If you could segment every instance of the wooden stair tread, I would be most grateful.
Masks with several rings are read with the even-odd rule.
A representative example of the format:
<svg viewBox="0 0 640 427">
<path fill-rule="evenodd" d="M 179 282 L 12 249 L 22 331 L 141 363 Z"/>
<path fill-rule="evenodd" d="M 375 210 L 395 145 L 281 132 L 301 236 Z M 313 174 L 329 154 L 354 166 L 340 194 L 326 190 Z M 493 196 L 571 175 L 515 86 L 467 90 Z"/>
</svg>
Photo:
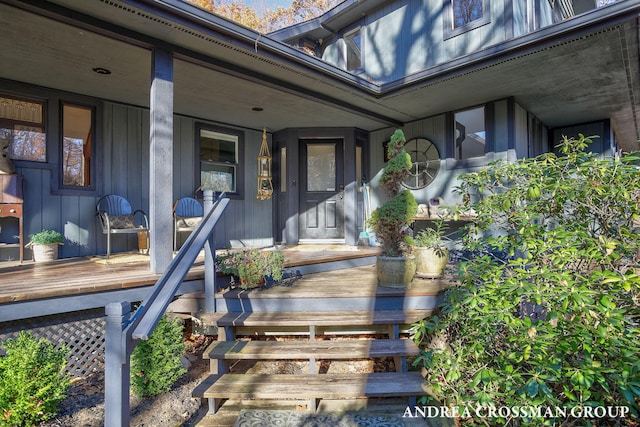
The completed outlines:
<svg viewBox="0 0 640 427">
<path fill-rule="evenodd" d="M 207 398 L 248 399 L 281 399 L 324 398 L 328 399 L 397 396 L 414 396 L 426 394 L 426 384 L 420 372 L 412 372 L 398 373 L 394 372 L 372 373 L 325 374 L 235 374 L 213 375 L 210 381 L 204 381 L 210 385 L 203 393 L 201 386 L 196 388 L 193 395 Z"/>
<path fill-rule="evenodd" d="M 416 356 L 421 352 L 414 342 L 408 339 L 359 340 L 355 339 L 348 340 L 310 340 L 272 341 L 214 341 L 205 352 L 202 357 L 212 359 L 241 360 L 241 359 L 264 360 L 304 359 L 312 358 L 321 359 L 350 359 L 401 356 Z"/>
<path fill-rule="evenodd" d="M 307 311 L 279 312 L 229 312 L 203 313 L 200 318 L 204 323 L 219 326 L 324 326 L 385 325 L 410 324 L 430 316 L 433 310 L 380 310 L 376 311 L 342 311 L 320 312 Z"/>
</svg>

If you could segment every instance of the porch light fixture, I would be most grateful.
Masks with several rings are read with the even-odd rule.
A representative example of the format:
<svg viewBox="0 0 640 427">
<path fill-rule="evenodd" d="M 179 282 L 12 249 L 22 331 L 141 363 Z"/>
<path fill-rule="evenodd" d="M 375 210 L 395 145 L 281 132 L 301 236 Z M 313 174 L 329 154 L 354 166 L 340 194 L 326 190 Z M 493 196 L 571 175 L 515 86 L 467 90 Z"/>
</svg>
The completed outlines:
<svg viewBox="0 0 640 427">
<path fill-rule="evenodd" d="M 271 199 L 273 192 L 273 186 L 271 172 L 271 168 L 272 158 L 270 154 L 267 142 L 266 127 L 263 131 L 262 142 L 259 154 L 257 158 L 258 165 L 257 176 L 257 198 L 261 200 L 266 200 Z"/>
</svg>

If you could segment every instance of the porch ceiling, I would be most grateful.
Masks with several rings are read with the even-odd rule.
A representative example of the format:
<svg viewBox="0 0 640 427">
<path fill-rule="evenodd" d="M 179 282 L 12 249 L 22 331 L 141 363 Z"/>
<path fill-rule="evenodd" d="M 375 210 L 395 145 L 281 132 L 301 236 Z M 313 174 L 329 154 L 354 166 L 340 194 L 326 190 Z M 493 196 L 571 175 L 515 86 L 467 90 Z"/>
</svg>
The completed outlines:
<svg viewBox="0 0 640 427">
<path fill-rule="evenodd" d="M 194 9 L 167 24 L 173 2 L 68 1 L 41 2 L 43 16 L 30 13 L 32 6 L 17 0 L 4 0 L 19 7 L 0 3 L 0 78 L 14 80 L 141 106 L 148 106 L 152 43 L 159 42 L 176 51 L 174 108 L 177 113 L 245 127 L 275 131 L 290 127 L 356 127 L 368 130 L 391 126 L 504 97 L 514 96 L 519 103 L 551 127 L 609 118 L 624 149 L 638 149 L 639 127 L 639 91 L 637 14 L 591 28 L 585 24 L 578 33 L 570 31 L 532 35 L 530 42 L 497 47 L 451 62 L 448 66 L 430 70 L 384 86 L 362 80 L 280 43 L 216 18 L 217 28 L 206 16 Z M 91 71 L 95 66 L 110 69 L 111 75 L 101 75 Z M 535 42 L 535 37 L 545 36 L 544 43 Z M 252 111 L 253 106 L 264 108 L 261 112 Z M 570 28 L 571 20 L 561 24 Z M 163 7 L 150 7 L 161 2 Z"/>
</svg>

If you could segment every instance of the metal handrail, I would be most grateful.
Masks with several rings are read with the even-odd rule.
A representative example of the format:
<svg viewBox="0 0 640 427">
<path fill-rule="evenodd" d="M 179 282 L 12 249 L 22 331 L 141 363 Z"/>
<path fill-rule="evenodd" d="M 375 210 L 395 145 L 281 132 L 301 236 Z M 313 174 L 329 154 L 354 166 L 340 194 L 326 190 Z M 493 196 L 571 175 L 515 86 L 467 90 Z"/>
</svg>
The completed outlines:
<svg viewBox="0 0 640 427">
<path fill-rule="evenodd" d="M 165 272 L 155 285 L 151 293 L 142 303 L 132 318 L 130 324 L 133 339 L 148 339 L 150 335 L 171 302 L 177 291 L 212 232 L 227 206 L 229 199 L 223 199 L 224 193 L 217 198 L 214 204 L 214 208 L 207 213 L 199 225 L 189 236 L 186 241 Z"/>
<path fill-rule="evenodd" d="M 108 304 L 106 308 L 106 352 L 105 375 L 105 427 L 125 427 L 129 425 L 130 411 L 129 397 L 130 383 L 130 356 L 139 340 L 148 339 L 165 312 L 203 247 L 205 248 L 205 286 L 206 298 L 212 298 L 215 291 L 215 251 L 213 247 L 213 233 L 229 202 L 224 193 L 220 194 L 208 210 L 208 202 L 213 200 L 212 191 L 205 195 L 205 215 L 198 227 L 193 231 L 161 277 L 133 315 L 131 315 L 131 303 L 125 302 Z M 208 308 L 212 305 L 207 303 Z"/>
</svg>

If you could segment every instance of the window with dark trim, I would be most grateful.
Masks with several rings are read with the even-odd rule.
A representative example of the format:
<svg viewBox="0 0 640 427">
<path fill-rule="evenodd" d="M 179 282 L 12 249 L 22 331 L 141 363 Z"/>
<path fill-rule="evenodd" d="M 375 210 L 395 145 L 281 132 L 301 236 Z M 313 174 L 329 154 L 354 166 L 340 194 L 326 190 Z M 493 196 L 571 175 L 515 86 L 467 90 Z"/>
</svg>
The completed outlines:
<svg viewBox="0 0 640 427">
<path fill-rule="evenodd" d="M 238 131 L 204 125 L 198 125 L 197 130 L 199 173 L 198 179 L 202 190 L 211 190 L 218 193 L 226 191 L 227 195 L 240 197 L 242 193 L 244 172 L 242 161 L 242 150 L 244 143 L 244 134 Z"/>
<path fill-rule="evenodd" d="M 92 176 L 92 166 L 94 138 L 94 108 L 65 102 L 62 106 L 62 140 L 60 164 L 62 187 L 91 187 L 93 181 Z"/>
<path fill-rule="evenodd" d="M 482 26 L 490 22 L 490 0 L 444 0 L 443 8 L 444 38 L 447 39 Z"/>
<path fill-rule="evenodd" d="M 0 95 L 0 148 L 7 147 L 9 159 L 39 162 L 47 162 L 47 157 L 45 122 L 45 102 L 22 98 L 17 98 Z"/>
<path fill-rule="evenodd" d="M 359 27 L 346 33 L 343 38 L 345 45 L 345 62 L 347 71 L 356 71 L 362 69 L 361 46 L 361 32 Z"/>
<path fill-rule="evenodd" d="M 447 168 L 474 167 L 483 165 L 493 159 L 494 144 L 493 140 L 494 130 L 493 123 L 494 119 L 493 106 L 488 104 L 461 110 L 447 114 L 448 127 L 447 162 Z"/>
</svg>

